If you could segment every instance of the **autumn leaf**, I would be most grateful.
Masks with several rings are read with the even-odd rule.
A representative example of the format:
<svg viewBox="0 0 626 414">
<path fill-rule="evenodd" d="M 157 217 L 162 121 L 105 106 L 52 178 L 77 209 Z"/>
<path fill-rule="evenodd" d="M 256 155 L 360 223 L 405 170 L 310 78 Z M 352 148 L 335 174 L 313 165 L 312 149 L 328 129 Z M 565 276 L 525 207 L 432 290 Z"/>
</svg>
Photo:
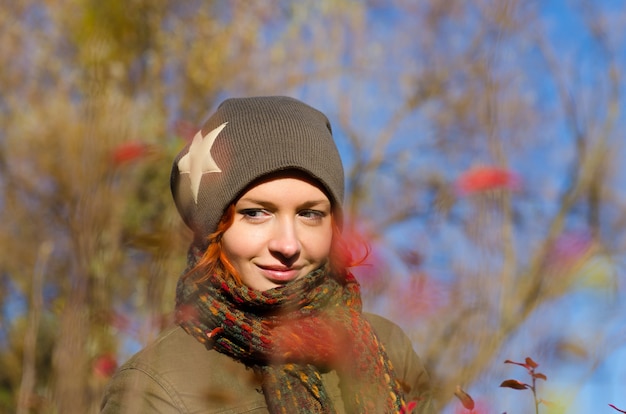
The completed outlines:
<svg viewBox="0 0 626 414">
<path fill-rule="evenodd" d="M 534 369 L 535 368 L 536 368 L 539 366 L 532 358 L 528 357 L 526 357 L 525 361 L 526 365 Z"/>
<path fill-rule="evenodd" d="M 467 393 L 459 386 L 457 384 L 456 390 L 454 393 L 456 397 L 460 400 L 464 408 L 468 410 L 473 410 L 475 406 L 475 404 L 471 396 Z"/>
<path fill-rule="evenodd" d="M 413 412 L 417 406 L 417 402 L 415 401 L 411 401 L 401 407 L 399 414 L 409 414 Z"/>
<path fill-rule="evenodd" d="M 461 175 L 456 182 L 456 187 L 461 195 L 466 195 L 496 189 L 507 188 L 505 189 L 515 190 L 519 188 L 521 180 L 517 175 L 505 169 L 492 166 L 480 166 L 472 168 Z"/>
<path fill-rule="evenodd" d="M 92 368 L 94 375 L 100 378 L 107 379 L 113 375 L 117 368 L 117 363 L 114 355 L 108 353 L 99 356 L 93 361 Z"/>
<path fill-rule="evenodd" d="M 137 141 L 130 141 L 122 144 L 114 148 L 112 154 L 111 158 L 114 165 L 118 166 L 129 163 L 135 161 L 144 157 L 149 154 L 150 149 L 149 145 L 145 143 Z"/>
<path fill-rule="evenodd" d="M 528 385 L 517 380 L 511 379 L 503 381 L 500 385 L 500 387 L 511 388 L 517 390 L 523 390 L 528 388 Z"/>
<path fill-rule="evenodd" d="M 504 361 L 504 363 L 517 365 L 525 368 L 530 371 L 533 370 L 539 366 L 532 358 L 528 357 L 527 356 L 524 363 L 513 361 L 508 359 Z"/>
</svg>

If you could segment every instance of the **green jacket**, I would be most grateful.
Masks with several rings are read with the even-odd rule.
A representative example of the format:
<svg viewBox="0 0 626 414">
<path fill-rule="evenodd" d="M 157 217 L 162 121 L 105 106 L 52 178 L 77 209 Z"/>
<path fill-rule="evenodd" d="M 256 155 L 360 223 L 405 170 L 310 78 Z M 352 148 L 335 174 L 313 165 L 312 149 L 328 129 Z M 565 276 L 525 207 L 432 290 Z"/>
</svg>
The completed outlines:
<svg viewBox="0 0 626 414">
<path fill-rule="evenodd" d="M 134 414 L 149 413 L 167 414 L 180 413 L 209 414 L 268 413 L 266 404 L 259 381 L 251 369 L 225 355 L 206 348 L 178 326 L 166 331 L 153 343 L 135 355 L 118 370 L 109 384 L 102 403 L 102 414 L 130 413 Z M 429 393 L 429 378 L 409 339 L 397 325 L 377 315 L 365 314 L 385 347 L 400 380 L 411 388 L 406 400 L 425 399 Z M 344 412 L 337 374 L 332 371 L 321 376 L 339 414 Z"/>
</svg>

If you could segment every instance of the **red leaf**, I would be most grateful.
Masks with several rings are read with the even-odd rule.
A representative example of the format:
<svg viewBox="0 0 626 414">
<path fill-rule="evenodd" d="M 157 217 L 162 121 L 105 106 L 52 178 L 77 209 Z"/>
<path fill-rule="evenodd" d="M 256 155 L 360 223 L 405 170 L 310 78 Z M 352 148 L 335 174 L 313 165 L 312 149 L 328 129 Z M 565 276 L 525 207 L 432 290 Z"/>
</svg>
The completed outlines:
<svg viewBox="0 0 626 414">
<path fill-rule="evenodd" d="M 532 376 L 537 379 L 541 379 L 545 381 L 547 381 L 547 378 L 545 374 L 539 373 L 533 373 Z"/>
<path fill-rule="evenodd" d="M 417 406 L 417 402 L 415 401 L 411 401 L 401 407 L 399 414 L 409 414 L 413 412 L 413 411 Z"/>
<path fill-rule="evenodd" d="M 374 245 L 366 258 L 368 260 L 361 265 L 354 268 L 356 277 L 359 281 L 362 290 L 365 295 L 378 295 L 389 288 L 389 280 L 385 276 L 388 272 L 385 270 L 387 265 L 383 256 Z M 344 249 L 349 250 L 358 245 L 354 244 L 359 237 L 363 240 L 366 238 L 360 236 L 354 237 L 355 230 L 344 230 L 345 238 L 347 245 Z"/>
<path fill-rule="evenodd" d="M 460 400 L 464 408 L 468 410 L 473 410 L 475 406 L 475 404 L 471 396 L 467 393 L 459 386 L 457 384 L 456 390 L 454 393 L 456 397 Z"/>
<path fill-rule="evenodd" d="M 327 316 L 319 315 L 292 321 L 281 322 L 272 328 L 271 341 L 275 358 L 279 360 L 301 360 L 309 357 L 312 362 L 322 364 L 334 363 L 341 364 L 346 360 L 346 350 L 350 349 L 348 330 L 343 321 Z"/>
<path fill-rule="evenodd" d="M 190 305 L 183 305 L 178 308 L 176 312 L 175 319 L 177 324 L 191 323 L 195 323 L 198 317 L 198 310 L 194 307 Z"/>
<path fill-rule="evenodd" d="M 104 354 L 97 357 L 94 361 L 92 367 L 93 373 L 97 376 L 104 379 L 108 378 L 116 371 L 117 367 L 117 363 L 114 356 L 111 354 Z"/>
<path fill-rule="evenodd" d="M 498 167 L 488 166 L 474 167 L 462 174 L 458 179 L 456 183 L 457 188 L 461 194 L 468 194 L 486 191 L 499 188 L 507 188 L 513 190 L 518 189 L 520 185 L 520 180 L 517 175 L 507 170 Z"/>
<path fill-rule="evenodd" d="M 532 358 L 528 357 L 526 357 L 525 361 L 528 366 L 534 369 L 538 367 L 538 365 Z"/>
<path fill-rule="evenodd" d="M 514 389 L 519 390 L 523 390 L 528 388 L 528 385 L 519 381 L 512 379 L 511 379 L 503 381 L 500 385 L 500 387 L 505 387 Z"/>
<path fill-rule="evenodd" d="M 145 143 L 137 141 L 130 141 L 122 144 L 114 148 L 112 155 L 112 160 L 113 164 L 117 166 L 131 162 L 136 160 L 142 158 L 148 154 L 149 146 Z"/>
<path fill-rule="evenodd" d="M 493 413 L 494 411 L 488 401 L 477 400 L 473 409 L 468 409 L 460 405 L 456 405 L 454 413 L 457 414 L 469 414 L 467 413 L 476 414 L 484 414 Z M 507 413 L 502 413 L 505 414 Z"/>
</svg>

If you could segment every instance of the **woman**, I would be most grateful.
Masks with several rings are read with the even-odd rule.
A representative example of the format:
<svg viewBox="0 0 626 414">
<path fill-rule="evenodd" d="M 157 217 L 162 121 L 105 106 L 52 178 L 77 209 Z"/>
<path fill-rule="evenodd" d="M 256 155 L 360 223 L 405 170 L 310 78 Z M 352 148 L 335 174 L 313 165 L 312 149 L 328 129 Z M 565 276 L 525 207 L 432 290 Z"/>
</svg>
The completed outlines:
<svg viewBox="0 0 626 414">
<path fill-rule="evenodd" d="M 171 178 L 172 195 L 183 219 L 195 234 L 188 256 L 188 267 L 178 282 L 176 311 L 177 327 L 163 333 L 155 343 L 142 350 L 119 369 L 109 385 L 102 406 L 103 413 L 377 413 L 419 412 L 427 405 L 428 378 L 406 335 L 395 325 L 379 316 L 362 314 L 358 283 L 347 269 L 352 259 L 341 236 L 344 170 L 326 117 L 321 112 L 295 99 L 284 97 L 257 97 L 226 100 L 174 162 Z"/>
</svg>

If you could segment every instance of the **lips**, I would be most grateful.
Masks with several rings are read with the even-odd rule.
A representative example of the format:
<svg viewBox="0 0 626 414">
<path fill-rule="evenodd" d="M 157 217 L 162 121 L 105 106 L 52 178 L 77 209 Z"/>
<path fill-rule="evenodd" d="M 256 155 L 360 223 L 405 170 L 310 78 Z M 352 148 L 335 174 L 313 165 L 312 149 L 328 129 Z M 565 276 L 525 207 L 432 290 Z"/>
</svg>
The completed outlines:
<svg viewBox="0 0 626 414">
<path fill-rule="evenodd" d="M 301 268 L 299 267 L 272 266 L 265 266 L 257 265 L 261 273 L 265 278 L 271 281 L 278 283 L 284 283 L 288 282 L 297 278 L 300 272 Z"/>
</svg>

